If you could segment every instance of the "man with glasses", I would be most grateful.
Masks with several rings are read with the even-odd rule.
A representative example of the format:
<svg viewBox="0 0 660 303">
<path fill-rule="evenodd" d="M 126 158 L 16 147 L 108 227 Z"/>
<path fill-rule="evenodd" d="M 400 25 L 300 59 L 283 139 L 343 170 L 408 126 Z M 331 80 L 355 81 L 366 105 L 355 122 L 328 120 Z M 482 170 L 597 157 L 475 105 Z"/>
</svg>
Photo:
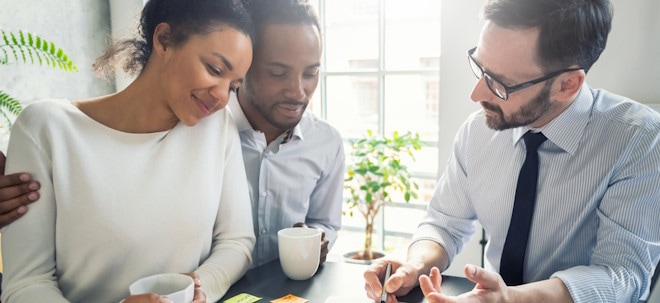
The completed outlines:
<svg viewBox="0 0 660 303">
<path fill-rule="evenodd" d="M 660 116 L 647 106 L 600 89 L 594 89 L 585 84 L 585 75 L 604 49 L 611 25 L 612 9 L 607 0 L 490 0 L 485 3 L 482 14 L 485 20 L 477 46 L 467 52 L 468 63 L 478 80 L 470 97 L 483 108 L 469 117 L 457 134 L 452 154 L 427 209 L 427 215 L 416 231 L 405 261 L 388 260 L 394 272 L 387 281 L 382 281 L 386 261 L 376 261 L 364 274 L 368 297 L 377 300 L 383 288 L 388 292 L 387 303 L 396 302 L 395 296 L 404 295 L 419 284 L 428 302 L 636 302 L 648 295 L 652 275 L 660 257 L 660 143 Z M 456 298 L 442 294 L 440 274 L 475 232 L 477 220 L 483 227 L 489 239 L 485 253 L 485 268 L 466 264 L 465 276 L 476 284 L 474 290 Z"/>
</svg>

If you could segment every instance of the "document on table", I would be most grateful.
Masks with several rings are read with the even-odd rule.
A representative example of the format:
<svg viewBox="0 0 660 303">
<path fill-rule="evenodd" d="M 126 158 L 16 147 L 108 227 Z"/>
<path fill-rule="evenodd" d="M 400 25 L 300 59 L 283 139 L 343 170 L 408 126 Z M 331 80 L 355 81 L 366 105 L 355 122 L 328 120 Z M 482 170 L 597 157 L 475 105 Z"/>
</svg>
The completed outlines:
<svg viewBox="0 0 660 303">
<path fill-rule="evenodd" d="M 373 301 L 368 298 L 364 297 L 352 297 L 346 296 L 332 295 L 325 300 L 324 303 L 373 303 Z"/>
</svg>

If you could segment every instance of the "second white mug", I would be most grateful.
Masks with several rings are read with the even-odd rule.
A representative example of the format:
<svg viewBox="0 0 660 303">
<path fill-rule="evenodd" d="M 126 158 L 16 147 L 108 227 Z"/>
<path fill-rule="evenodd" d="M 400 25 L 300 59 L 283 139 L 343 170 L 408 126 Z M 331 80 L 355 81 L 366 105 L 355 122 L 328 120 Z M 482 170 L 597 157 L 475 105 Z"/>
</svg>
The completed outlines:
<svg viewBox="0 0 660 303">
<path fill-rule="evenodd" d="M 318 269 L 320 256 L 321 230 L 315 228 L 293 227 L 283 229 L 278 232 L 278 245 L 280 261 L 283 270 L 287 277 L 294 280 L 304 280 L 312 277 Z"/>
</svg>

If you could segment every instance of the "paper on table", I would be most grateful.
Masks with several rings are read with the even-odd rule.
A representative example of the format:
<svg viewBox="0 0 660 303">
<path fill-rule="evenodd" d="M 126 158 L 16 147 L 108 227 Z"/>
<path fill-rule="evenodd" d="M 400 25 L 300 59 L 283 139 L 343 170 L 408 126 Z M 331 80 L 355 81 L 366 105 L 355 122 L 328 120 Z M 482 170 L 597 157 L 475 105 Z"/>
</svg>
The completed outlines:
<svg viewBox="0 0 660 303">
<path fill-rule="evenodd" d="M 243 293 L 236 295 L 224 301 L 224 303 L 251 303 L 256 302 L 262 299 L 261 297 L 257 297 L 246 293 Z"/>
<path fill-rule="evenodd" d="M 327 298 L 324 302 L 325 303 L 373 303 L 373 301 L 365 297 L 354 297 L 344 296 L 332 295 Z"/>
</svg>

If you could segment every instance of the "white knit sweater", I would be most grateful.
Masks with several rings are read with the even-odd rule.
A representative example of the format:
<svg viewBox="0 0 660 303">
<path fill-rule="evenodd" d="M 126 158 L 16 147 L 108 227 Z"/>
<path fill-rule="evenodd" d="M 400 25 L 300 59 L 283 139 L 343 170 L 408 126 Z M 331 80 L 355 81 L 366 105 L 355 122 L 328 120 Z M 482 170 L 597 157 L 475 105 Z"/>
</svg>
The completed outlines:
<svg viewBox="0 0 660 303">
<path fill-rule="evenodd" d="M 199 274 L 208 302 L 216 302 L 232 283 L 239 279 L 251 264 L 251 252 L 254 242 L 250 203 L 237 130 L 227 111 L 221 110 L 192 128 L 179 124 L 167 132 L 135 134 L 121 132 L 97 123 L 65 100 L 49 100 L 30 105 L 20 114 L 14 125 L 8 150 L 7 173 L 28 171 L 42 184 L 40 201 L 30 205 L 27 215 L 2 230 L 2 255 L 4 262 L 4 276 L 2 288 L 2 302 L 117 302 L 128 296 L 128 286 L 138 278 L 157 273 L 174 272 L 184 273 L 194 271 Z"/>
</svg>

